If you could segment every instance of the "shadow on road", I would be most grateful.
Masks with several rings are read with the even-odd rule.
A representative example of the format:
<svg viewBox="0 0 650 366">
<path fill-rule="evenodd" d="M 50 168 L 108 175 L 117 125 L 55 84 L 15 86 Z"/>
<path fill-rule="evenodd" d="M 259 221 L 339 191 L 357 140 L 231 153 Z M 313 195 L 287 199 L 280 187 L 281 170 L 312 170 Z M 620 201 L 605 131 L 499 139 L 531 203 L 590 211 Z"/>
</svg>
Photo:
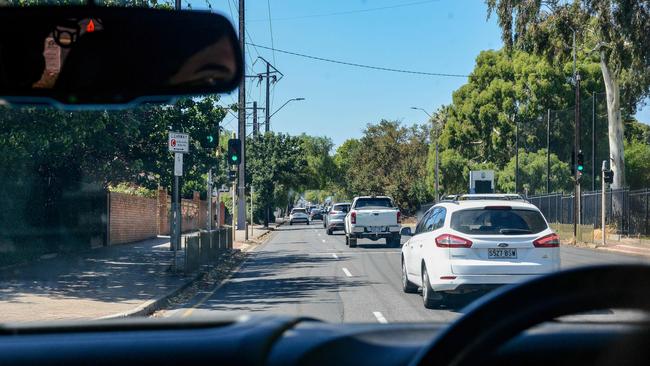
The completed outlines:
<svg viewBox="0 0 650 366">
<path fill-rule="evenodd" d="M 207 301 L 197 308 L 215 310 L 264 311 L 278 305 L 297 304 L 307 301 L 328 302 L 337 294 L 344 289 L 370 285 L 368 281 L 356 280 L 341 281 L 333 272 L 331 276 L 319 275 L 310 276 L 305 274 L 319 267 L 328 268 L 332 266 L 332 262 L 341 260 L 323 256 L 311 256 L 307 254 L 293 254 L 285 252 L 276 252 L 272 253 L 260 252 L 255 255 L 217 292 Z M 317 274 L 324 271 L 312 271 Z"/>
<path fill-rule="evenodd" d="M 170 240 L 166 238 L 157 238 L 138 243 L 102 248 L 82 253 L 63 255 L 52 259 L 36 261 L 28 265 L 0 270 L 0 303 L 24 302 L 26 296 L 40 296 L 52 299 L 77 299 L 96 300 L 109 303 L 130 300 L 148 300 L 186 281 L 183 277 L 171 272 L 170 267 L 173 253 L 164 244 Z"/>
</svg>

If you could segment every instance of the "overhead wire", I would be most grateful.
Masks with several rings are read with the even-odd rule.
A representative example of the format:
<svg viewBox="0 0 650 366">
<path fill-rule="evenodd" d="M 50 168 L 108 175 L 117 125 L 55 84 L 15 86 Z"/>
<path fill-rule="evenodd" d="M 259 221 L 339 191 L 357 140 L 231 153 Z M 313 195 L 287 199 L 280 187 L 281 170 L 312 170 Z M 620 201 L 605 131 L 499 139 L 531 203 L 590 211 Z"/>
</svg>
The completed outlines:
<svg viewBox="0 0 650 366">
<path fill-rule="evenodd" d="M 274 49 L 274 38 L 273 33 L 272 20 L 271 11 L 270 0 L 267 0 L 268 18 L 270 33 L 271 43 L 271 47 Z M 275 52 L 273 49 L 272 57 L 273 55 L 273 62 L 277 67 L 276 55 L 275 57 Z"/>
<path fill-rule="evenodd" d="M 466 78 L 470 75 L 462 74 L 441 73 L 435 72 L 429 72 L 413 70 L 400 69 L 378 66 L 356 63 L 315 56 L 305 54 L 291 51 L 284 50 L 266 46 L 255 44 L 255 46 L 263 49 L 272 50 L 281 53 L 295 56 L 320 61 L 344 65 L 381 71 L 401 73 L 427 76 L 446 77 L 451 77 Z M 254 45 L 251 43 L 247 42 L 246 44 Z"/>
<path fill-rule="evenodd" d="M 420 1 L 380 7 L 371 8 L 327 13 L 305 15 L 292 17 L 279 18 L 271 19 L 270 15 L 268 19 L 254 19 L 250 22 L 260 22 L 272 20 L 277 21 L 297 20 L 301 19 L 316 18 L 335 16 L 354 14 L 384 10 L 406 7 L 415 6 L 440 1 L 438 0 L 427 0 L 425 1 Z"/>
</svg>

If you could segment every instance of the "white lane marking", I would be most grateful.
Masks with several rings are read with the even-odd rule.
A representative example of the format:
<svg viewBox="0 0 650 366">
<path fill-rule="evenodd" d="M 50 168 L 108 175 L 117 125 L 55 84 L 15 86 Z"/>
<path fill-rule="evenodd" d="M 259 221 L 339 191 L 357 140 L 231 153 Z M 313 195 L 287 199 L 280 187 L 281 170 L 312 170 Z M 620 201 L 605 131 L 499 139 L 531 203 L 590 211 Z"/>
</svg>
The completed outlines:
<svg viewBox="0 0 650 366">
<path fill-rule="evenodd" d="M 324 239 L 321 240 L 323 241 L 321 242 L 326 243 L 326 240 Z"/>
<path fill-rule="evenodd" d="M 317 236 L 321 236 L 320 232 L 319 234 L 318 232 Z"/>
<path fill-rule="evenodd" d="M 336 253 L 332 253 L 332 257 L 336 259 L 340 259 L 339 258 Z"/>
<path fill-rule="evenodd" d="M 381 312 L 375 311 L 374 310 L 373 314 L 376 318 L 378 322 L 384 324 L 388 323 L 387 319 L 383 316 Z"/>
<path fill-rule="evenodd" d="M 348 277 L 352 277 L 352 275 L 348 269 L 344 267 L 343 266 L 342 270 L 345 274 Z"/>
</svg>

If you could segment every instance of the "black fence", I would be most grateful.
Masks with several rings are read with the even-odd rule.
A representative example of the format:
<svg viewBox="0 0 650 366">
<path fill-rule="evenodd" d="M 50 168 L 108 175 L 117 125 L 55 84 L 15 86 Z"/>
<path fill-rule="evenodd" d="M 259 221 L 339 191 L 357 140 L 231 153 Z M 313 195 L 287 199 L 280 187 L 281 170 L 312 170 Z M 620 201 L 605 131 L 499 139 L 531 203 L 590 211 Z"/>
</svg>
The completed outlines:
<svg viewBox="0 0 650 366">
<path fill-rule="evenodd" d="M 605 216 L 607 225 L 614 228 L 618 234 L 630 236 L 650 236 L 650 188 L 640 190 L 618 189 L 605 191 Z M 568 195 L 560 193 L 528 197 L 529 201 L 540 209 L 550 223 L 569 224 L 574 224 L 574 194 Z M 584 225 L 591 225 L 595 228 L 599 228 L 601 224 L 602 200 L 601 191 L 589 191 L 581 193 L 581 200 L 580 223 Z"/>
</svg>

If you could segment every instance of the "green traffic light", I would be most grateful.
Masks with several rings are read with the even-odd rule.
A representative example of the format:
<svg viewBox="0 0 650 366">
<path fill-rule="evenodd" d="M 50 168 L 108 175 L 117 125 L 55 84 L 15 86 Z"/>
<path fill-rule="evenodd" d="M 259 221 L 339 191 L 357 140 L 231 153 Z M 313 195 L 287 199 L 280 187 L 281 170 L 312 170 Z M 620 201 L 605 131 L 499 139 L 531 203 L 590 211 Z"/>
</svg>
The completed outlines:
<svg viewBox="0 0 650 366">
<path fill-rule="evenodd" d="M 232 156 L 232 160 L 235 161 L 239 160 L 238 159 L 238 157 L 236 156 Z"/>
<path fill-rule="evenodd" d="M 580 165 L 579 164 L 578 169 L 579 171 L 583 171 L 584 170 L 584 166 Z"/>
<path fill-rule="evenodd" d="M 210 143 L 212 143 L 214 140 L 213 136 L 207 136 L 207 141 Z"/>
</svg>

